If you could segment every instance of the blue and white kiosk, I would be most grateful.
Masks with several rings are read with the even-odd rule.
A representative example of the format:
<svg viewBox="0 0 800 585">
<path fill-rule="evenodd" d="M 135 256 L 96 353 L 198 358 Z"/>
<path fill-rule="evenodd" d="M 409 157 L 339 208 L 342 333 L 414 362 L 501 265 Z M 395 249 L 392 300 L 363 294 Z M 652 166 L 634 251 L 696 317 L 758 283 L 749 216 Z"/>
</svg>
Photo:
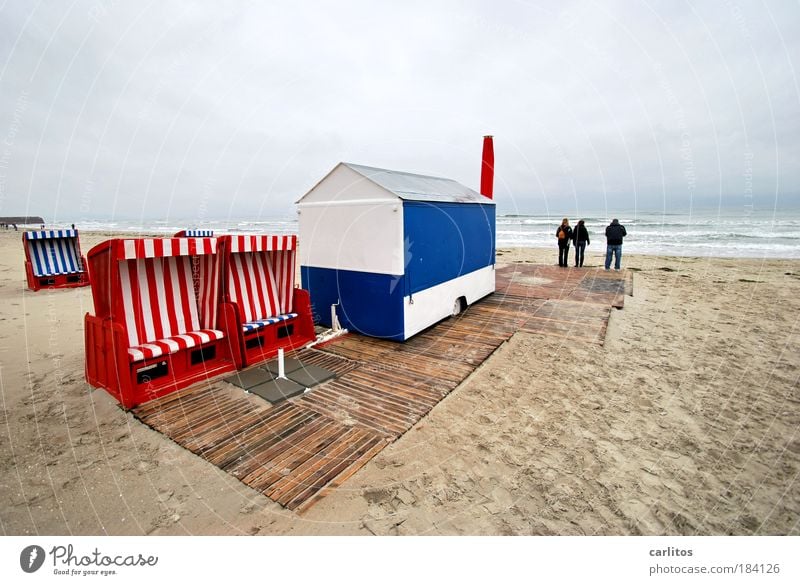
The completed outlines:
<svg viewBox="0 0 800 585">
<path fill-rule="evenodd" d="M 345 163 L 340 163 L 298 202 L 300 243 L 299 247 L 302 287 L 309 291 L 316 323 L 333 328 L 335 320 L 350 331 L 380 338 L 403 341 L 441 320 L 462 310 L 495 290 L 495 205 L 493 200 L 452 180 Z"/>
</svg>

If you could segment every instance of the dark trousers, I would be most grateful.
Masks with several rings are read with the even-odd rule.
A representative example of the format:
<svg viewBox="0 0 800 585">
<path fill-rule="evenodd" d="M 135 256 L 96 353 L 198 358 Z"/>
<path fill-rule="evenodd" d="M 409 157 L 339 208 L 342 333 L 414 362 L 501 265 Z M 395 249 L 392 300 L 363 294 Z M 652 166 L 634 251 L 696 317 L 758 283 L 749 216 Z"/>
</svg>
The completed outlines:
<svg viewBox="0 0 800 585">
<path fill-rule="evenodd" d="M 575 266 L 578 267 L 578 266 L 582 267 L 584 262 L 584 258 L 586 245 L 586 242 L 579 242 L 581 241 L 575 243 Z"/>
<path fill-rule="evenodd" d="M 563 244 L 559 242 L 559 265 L 564 267 L 568 266 L 568 262 L 569 242 Z"/>
</svg>

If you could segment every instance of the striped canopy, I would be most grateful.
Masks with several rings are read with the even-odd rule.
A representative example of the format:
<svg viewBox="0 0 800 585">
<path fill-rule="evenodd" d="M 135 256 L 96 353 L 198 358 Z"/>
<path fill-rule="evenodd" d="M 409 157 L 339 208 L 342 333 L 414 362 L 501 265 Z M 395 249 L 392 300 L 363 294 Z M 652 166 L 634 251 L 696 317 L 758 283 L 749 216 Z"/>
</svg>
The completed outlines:
<svg viewBox="0 0 800 585">
<path fill-rule="evenodd" d="M 145 258 L 151 258 L 216 254 L 217 250 L 217 238 L 176 238 L 144 238 L 123 240 L 123 244 L 117 248 L 117 260 L 125 260 Z"/>
<path fill-rule="evenodd" d="M 28 240 L 58 239 L 59 238 L 74 238 L 78 236 L 77 230 L 69 229 L 65 229 L 63 230 L 53 230 L 31 231 L 27 231 L 23 233 L 23 237 Z"/>
<path fill-rule="evenodd" d="M 205 229 L 189 229 L 183 231 L 183 237 L 214 237 L 214 231 Z"/>
<path fill-rule="evenodd" d="M 277 236 L 251 235 L 234 235 L 228 236 L 230 243 L 230 251 L 234 253 L 291 250 L 295 250 L 296 246 L 296 235 Z"/>
<path fill-rule="evenodd" d="M 41 277 L 84 272 L 78 243 L 76 230 L 50 230 L 46 231 L 24 232 L 24 238 L 27 242 L 28 252 L 34 275 Z"/>
</svg>

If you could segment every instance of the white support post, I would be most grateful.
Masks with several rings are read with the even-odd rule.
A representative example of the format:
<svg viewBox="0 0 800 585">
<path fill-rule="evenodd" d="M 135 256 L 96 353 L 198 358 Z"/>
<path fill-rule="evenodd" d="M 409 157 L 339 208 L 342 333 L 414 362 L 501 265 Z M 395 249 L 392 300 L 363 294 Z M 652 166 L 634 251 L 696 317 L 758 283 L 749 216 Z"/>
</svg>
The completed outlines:
<svg viewBox="0 0 800 585">
<path fill-rule="evenodd" d="M 284 354 L 284 350 L 282 348 L 278 350 L 278 370 L 279 368 L 278 377 L 280 379 L 286 379 L 285 372 Z"/>
<path fill-rule="evenodd" d="M 348 333 L 348 330 L 342 328 L 337 316 L 336 309 L 339 303 L 331 304 L 331 328 L 318 336 L 317 338 L 306 345 L 305 348 L 310 348 L 320 343 L 326 342 L 340 336 Z"/>
</svg>

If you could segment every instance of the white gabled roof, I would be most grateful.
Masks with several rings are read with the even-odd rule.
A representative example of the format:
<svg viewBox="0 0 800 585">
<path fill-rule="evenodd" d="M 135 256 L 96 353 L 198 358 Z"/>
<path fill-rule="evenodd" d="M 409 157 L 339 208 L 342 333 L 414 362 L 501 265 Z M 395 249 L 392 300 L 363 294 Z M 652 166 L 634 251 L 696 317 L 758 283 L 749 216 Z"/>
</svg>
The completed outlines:
<svg viewBox="0 0 800 585">
<path fill-rule="evenodd" d="M 494 201 L 467 187 L 453 180 L 443 178 L 396 171 L 343 162 L 338 165 L 310 191 L 307 195 L 328 178 L 337 168 L 344 166 L 378 186 L 401 199 L 408 201 L 441 202 L 494 204 Z M 305 195 L 297 202 L 299 203 L 306 197 Z"/>
</svg>

